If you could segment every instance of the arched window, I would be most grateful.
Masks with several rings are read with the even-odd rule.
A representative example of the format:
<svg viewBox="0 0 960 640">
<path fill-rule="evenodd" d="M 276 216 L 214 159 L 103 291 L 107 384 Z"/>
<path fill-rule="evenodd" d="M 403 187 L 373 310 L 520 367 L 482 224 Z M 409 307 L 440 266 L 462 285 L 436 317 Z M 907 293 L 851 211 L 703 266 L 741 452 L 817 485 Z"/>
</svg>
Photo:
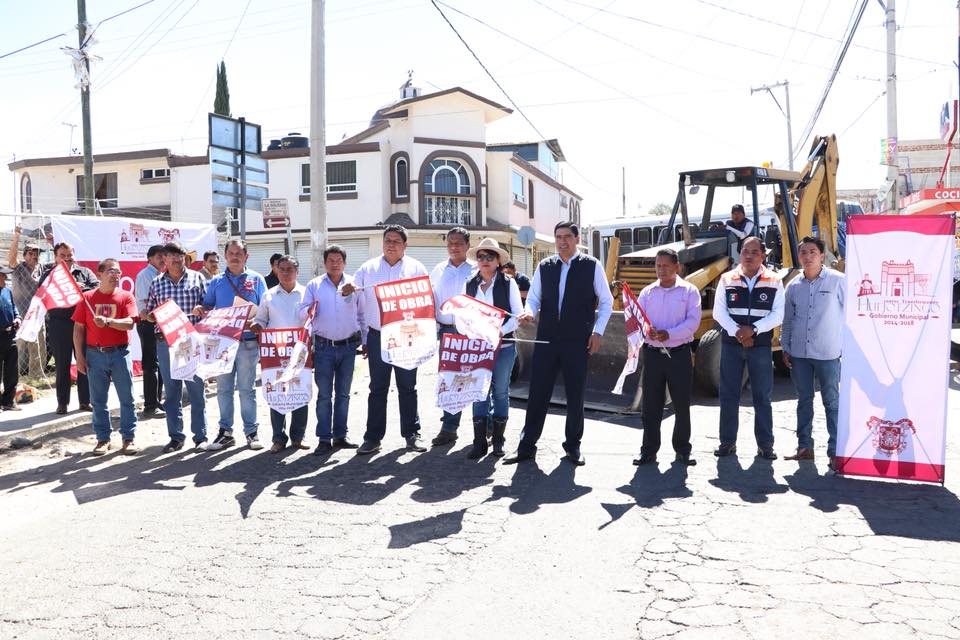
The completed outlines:
<svg viewBox="0 0 960 640">
<path fill-rule="evenodd" d="M 395 195 L 397 199 L 409 197 L 409 168 L 406 158 L 401 157 L 396 160 L 394 165 Z"/>
<path fill-rule="evenodd" d="M 32 212 L 32 186 L 30 177 L 28 173 L 24 173 L 21 179 L 21 212 Z"/>
<path fill-rule="evenodd" d="M 482 175 L 478 167 L 470 157 L 460 151 L 436 151 L 425 158 L 418 171 L 420 183 L 421 224 L 465 226 L 479 225 L 482 221 L 481 209 L 482 205 L 481 199 Z"/>
<path fill-rule="evenodd" d="M 424 184 L 425 194 L 471 195 L 471 184 L 469 174 L 463 165 L 456 160 L 438 159 L 431 162 L 428 168 Z"/>
</svg>

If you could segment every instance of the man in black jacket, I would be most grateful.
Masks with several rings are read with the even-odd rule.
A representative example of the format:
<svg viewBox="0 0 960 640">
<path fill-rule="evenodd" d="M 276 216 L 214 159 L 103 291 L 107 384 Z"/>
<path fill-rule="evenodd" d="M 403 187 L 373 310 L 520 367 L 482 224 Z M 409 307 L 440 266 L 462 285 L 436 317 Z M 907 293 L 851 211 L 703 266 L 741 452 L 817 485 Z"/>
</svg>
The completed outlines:
<svg viewBox="0 0 960 640">
<path fill-rule="evenodd" d="M 595 258 L 582 254 L 578 251 L 579 229 L 574 222 L 560 222 L 555 227 L 557 254 L 542 261 L 534 275 L 526 301 L 526 309 L 519 319 L 522 324 L 527 324 L 539 315 L 537 341 L 533 354 L 528 403 L 524 427 L 516 453 L 503 462 L 510 464 L 534 458 L 558 372 L 563 372 L 567 405 L 565 440 L 563 446 L 566 453 L 565 459 L 577 465 L 586 464 L 580 449 L 584 418 L 584 398 L 588 357 L 600 350 L 601 338 L 612 310 L 612 296 L 602 267 Z"/>
</svg>

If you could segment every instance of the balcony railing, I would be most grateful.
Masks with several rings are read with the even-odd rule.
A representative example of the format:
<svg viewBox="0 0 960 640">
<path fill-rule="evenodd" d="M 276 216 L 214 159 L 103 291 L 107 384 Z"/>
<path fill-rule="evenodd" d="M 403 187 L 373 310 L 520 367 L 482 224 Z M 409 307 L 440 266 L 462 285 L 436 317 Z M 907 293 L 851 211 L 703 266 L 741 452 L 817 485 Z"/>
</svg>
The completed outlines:
<svg viewBox="0 0 960 640">
<path fill-rule="evenodd" d="M 466 226 L 472 225 L 472 218 L 471 209 L 474 198 L 465 198 L 442 196 L 427 196 L 424 201 L 424 209 L 426 224 L 441 225 Z"/>
</svg>

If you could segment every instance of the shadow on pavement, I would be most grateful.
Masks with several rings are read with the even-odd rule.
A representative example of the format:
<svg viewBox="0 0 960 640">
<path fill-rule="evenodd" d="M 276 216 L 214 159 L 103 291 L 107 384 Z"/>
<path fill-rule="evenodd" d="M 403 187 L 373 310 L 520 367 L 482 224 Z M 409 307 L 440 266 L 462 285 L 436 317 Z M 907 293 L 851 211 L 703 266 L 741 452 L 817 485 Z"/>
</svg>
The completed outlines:
<svg viewBox="0 0 960 640">
<path fill-rule="evenodd" d="M 789 486 L 777 483 L 774 477 L 773 467 L 771 462 L 758 457 L 754 457 L 750 466 L 745 470 L 736 455 L 716 459 L 717 477 L 707 481 L 719 489 L 733 493 L 737 493 L 744 502 L 758 504 L 768 502 L 770 494 L 778 494 L 787 493 Z"/>
<path fill-rule="evenodd" d="M 544 504 L 564 504 L 582 497 L 591 492 L 593 488 L 576 484 L 575 475 L 577 467 L 565 461 L 561 460 L 549 475 L 544 473 L 539 466 L 539 462 L 535 459 L 517 464 L 510 485 L 494 485 L 488 502 L 505 498 L 513 500 L 509 508 L 513 514 L 528 514 L 536 512 Z"/>
<path fill-rule="evenodd" d="M 954 493 L 939 485 L 889 482 L 859 478 L 820 475 L 815 465 L 811 462 L 801 465 L 795 473 L 784 477 L 791 491 L 811 498 L 810 506 L 826 513 L 837 512 L 842 504 L 857 508 L 874 534 L 909 538 L 921 540 L 960 542 L 960 501 Z"/>
<path fill-rule="evenodd" d="M 688 470 L 687 465 L 671 464 L 663 473 L 656 464 L 637 466 L 634 476 L 629 484 L 620 487 L 616 490 L 633 499 L 633 503 L 622 504 L 610 503 L 601 503 L 610 517 L 609 521 L 599 526 L 598 529 L 603 529 L 617 521 L 633 507 L 654 508 L 663 505 L 666 499 L 675 498 L 681 499 L 690 497 L 694 494 L 686 485 Z"/>
<path fill-rule="evenodd" d="M 406 548 L 416 544 L 444 538 L 455 535 L 461 531 L 463 518 L 467 509 L 462 509 L 457 511 L 431 516 L 420 520 L 389 526 L 391 538 L 387 548 Z"/>
</svg>

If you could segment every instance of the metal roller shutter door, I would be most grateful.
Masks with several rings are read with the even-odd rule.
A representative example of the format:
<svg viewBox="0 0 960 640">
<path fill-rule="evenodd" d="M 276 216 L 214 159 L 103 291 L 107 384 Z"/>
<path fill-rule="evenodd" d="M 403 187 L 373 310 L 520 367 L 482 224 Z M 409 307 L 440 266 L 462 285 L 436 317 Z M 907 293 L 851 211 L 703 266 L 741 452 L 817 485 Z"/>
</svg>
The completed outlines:
<svg viewBox="0 0 960 640">
<path fill-rule="evenodd" d="M 412 257 L 421 262 L 429 273 L 438 263 L 448 260 L 447 250 L 445 246 L 408 246 L 406 250 L 405 255 Z"/>
<path fill-rule="evenodd" d="M 330 243 L 339 245 L 346 251 L 347 255 L 346 273 L 353 274 L 369 257 L 369 238 L 360 238 L 358 239 L 351 239 L 337 240 Z M 301 241 L 296 243 L 296 256 L 301 265 L 301 273 L 311 273 L 311 247 L 309 241 Z"/>
<path fill-rule="evenodd" d="M 284 242 L 257 243 L 251 243 L 247 245 L 248 255 L 247 267 L 259 273 L 265 277 L 270 273 L 270 265 L 269 260 L 271 255 L 275 253 L 285 253 L 285 247 Z M 221 255 L 221 269 L 226 269 L 226 263 L 225 258 Z"/>
</svg>

